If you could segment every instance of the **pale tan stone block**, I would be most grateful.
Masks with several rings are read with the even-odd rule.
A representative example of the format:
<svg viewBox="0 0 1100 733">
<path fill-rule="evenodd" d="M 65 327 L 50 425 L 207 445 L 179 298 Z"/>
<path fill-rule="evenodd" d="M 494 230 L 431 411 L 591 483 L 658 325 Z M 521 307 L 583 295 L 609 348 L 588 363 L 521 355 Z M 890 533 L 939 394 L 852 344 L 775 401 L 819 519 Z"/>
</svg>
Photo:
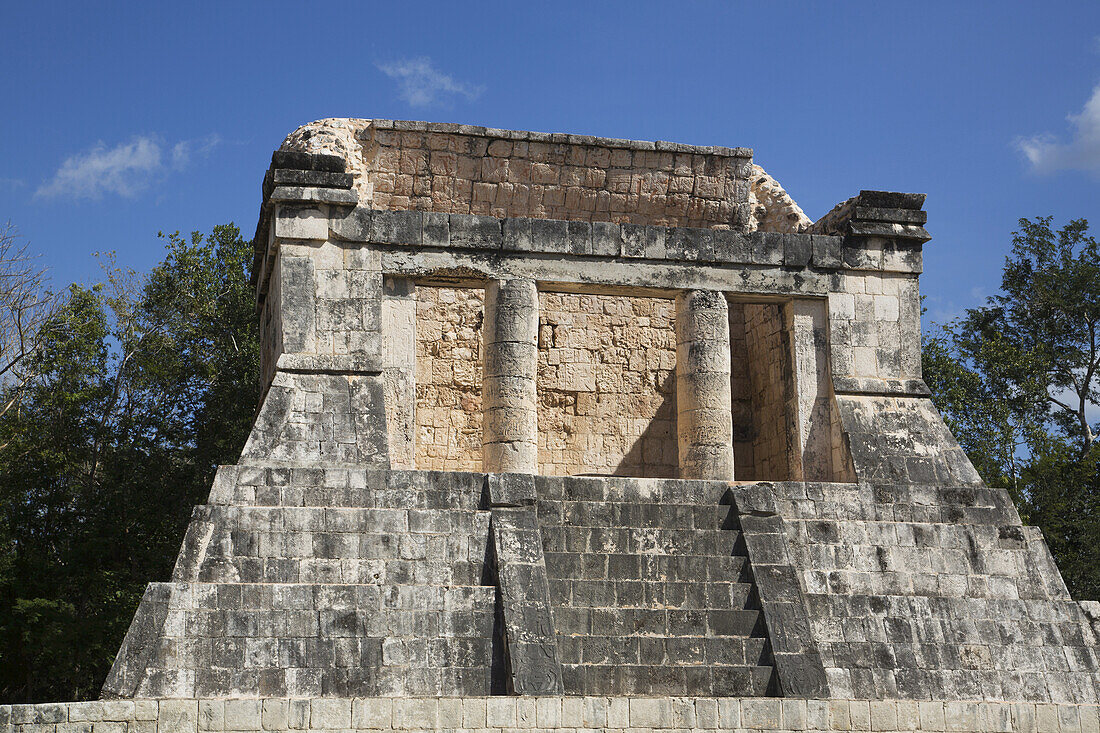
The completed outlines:
<svg viewBox="0 0 1100 733">
<path fill-rule="evenodd" d="M 262 729 L 262 702 L 257 699 L 249 699 L 245 700 L 226 700 L 224 704 L 224 713 L 225 729 L 233 731 L 254 731 Z M 311 715 L 311 725 L 313 719 Z"/>
<path fill-rule="evenodd" d="M 285 699 L 271 698 L 262 701 L 261 724 L 264 730 L 276 731 L 287 730 L 289 725 L 288 713 L 289 709 L 289 702 Z"/>
<path fill-rule="evenodd" d="M 196 700 L 177 699 L 161 700 L 159 706 L 159 717 L 157 723 L 157 733 L 193 733 L 197 730 L 198 714 L 198 704 Z"/>
<path fill-rule="evenodd" d="M 898 730 L 898 724 L 896 702 L 892 700 L 874 700 L 869 703 L 870 724 L 872 731 L 894 731 Z"/>
<path fill-rule="evenodd" d="M 926 731 L 946 731 L 946 726 L 944 706 L 943 701 L 918 701 L 918 711 L 921 730 Z"/>
<path fill-rule="evenodd" d="M 602 697 L 583 697 L 583 728 L 605 728 L 608 724 L 608 712 L 609 702 L 608 698 Z"/>
<path fill-rule="evenodd" d="M 560 728 L 562 724 L 562 697 L 540 697 L 535 699 L 535 720 L 536 726 L 540 728 L 555 729 Z"/>
<path fill-rule="evenodd" d="M 625 728 L 629 727 L 629 704 L 627 698 L 616 697 L 608 699 L 607 713 L 606 711 L 607 726 L 611 728 Z"/>
<path fill-rule="evenodd" d="M 742 728 L 741 707 L 741 700 L 737 698 L 720 698 L 718 702 L 719 724 L 719 728 L 726 729 L 737 729 Z"/>
<path fill-rule="evenodd" d="M 563 728 L 570 729 L 585 728 L 584 699 L 578 697 L 566 696 L 561 699 L 561 711 L 560 724 Z"/>
<path fill-rule="evenodd" d="M 523 729 L 527 729 L 536 727 L 536 700 L 533 698 L 517 697 L 516 714 L 516 727 Z"/>
<path fill-rule="evenodd" d="M 225 730 L 225 701 L 221 700 L 200 700 L 198 712 L 198 729 L 204 731 L 220 731 Z"/>
<path fill-rule="evenodd" d="M 134 715 L 136 720 L 141 721 L 154 721 L 158 718 L 159 705 L 158 701 L 146 699 L 138 699 L 134 701 Z"/>
<path fill-rule="evenodd" d="M 672 701 L 667 698 L 629 698 L 629 725 L 633 728 L 667 728 L 672 726 Z"/>
<path fill-rule="evenodd" d="M 512 697 L 491 697 L 486 700 L 486 725 L 491 728 L 513 728 L 517 726 L 517 708 L 518 698 Z"/>
<path fill-rule="evenodd" d="M 870 731 L 870 709 L 869 702 L 865 700 L 852 700 L 848 703 L 851 726 L 852 731 Z"/>
<path fill-rule="evenodd" d="M 395 698 L 392 702 L 392 724 L 394 729 L 403 730 L 430 730 L 439 728 L 438 702 L 435 698 Z"/>
</svg>

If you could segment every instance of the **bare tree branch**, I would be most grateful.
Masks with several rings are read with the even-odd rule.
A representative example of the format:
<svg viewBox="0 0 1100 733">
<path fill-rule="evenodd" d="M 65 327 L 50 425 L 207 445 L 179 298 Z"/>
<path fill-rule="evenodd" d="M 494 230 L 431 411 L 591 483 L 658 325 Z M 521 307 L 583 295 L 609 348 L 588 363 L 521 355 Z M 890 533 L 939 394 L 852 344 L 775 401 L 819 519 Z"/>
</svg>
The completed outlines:
<svg viewBox="0 0 1100 733">
<path fill-rule="evenodd" d="M 49 291 L 46 268 L 40 264 L 38 256 L 31 253 L 13 225 L 9 222 L 0 229 L 0 384 L 10 392 L 0 410 L 0 417 L 17 404 L 27 385 L 37 377 L 28 358 L 36 351 L 44 336 L 43 328 L 64 302 L 64 296 Z"/>
</svg>

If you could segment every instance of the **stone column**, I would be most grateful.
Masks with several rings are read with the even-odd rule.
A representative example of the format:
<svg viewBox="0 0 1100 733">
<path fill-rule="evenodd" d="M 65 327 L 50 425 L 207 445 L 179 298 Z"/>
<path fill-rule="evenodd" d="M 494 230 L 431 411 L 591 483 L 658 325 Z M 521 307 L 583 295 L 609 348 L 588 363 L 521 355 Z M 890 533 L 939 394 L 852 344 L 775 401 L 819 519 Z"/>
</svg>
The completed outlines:
<svg viewBox="0 0 1100 733">
<path fill-rule="evenodd" d="M 491 472 L 537 473 L 537 455 L 538 451 L 536 374 L 537 365 L 538 300 L 534 281 L 526 279 L 490 281 L 485 293 L 483 341 L 484 346 L 483 399 L 483 471 Z"/>
<path fill-rule="evenodd" d="M 727 303 L 722 292 L 705 290 L 682 291 L 676 298 L 676 319 L 677 363 L 676 376 L 677 398 L 677 423 L 680 479 L 734 480 L 734 471 L 729 324 Z"/>
</svg>

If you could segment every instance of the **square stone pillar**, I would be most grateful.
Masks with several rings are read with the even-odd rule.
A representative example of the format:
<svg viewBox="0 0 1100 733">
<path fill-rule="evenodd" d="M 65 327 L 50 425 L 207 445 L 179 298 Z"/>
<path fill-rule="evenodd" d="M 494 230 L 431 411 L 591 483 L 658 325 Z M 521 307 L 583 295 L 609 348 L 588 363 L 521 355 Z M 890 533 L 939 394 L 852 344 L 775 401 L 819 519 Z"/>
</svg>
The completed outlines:
<svg viewBox="0 0 1100 733">
<path fill-rule="evenodd" d="M 538 473 L 537 400 L 536 382 L 537 364 L 538 302 L 536 283 L 528 278 L 490 281 L 485 291 L 483 339 L 484 344 L 483 401 L 483 472 Z"/>
<path fill-rule="evenodd" d="M 680 479 L 734 480 L 731 380 L 731 362 L 728 308 L 723 292 L 707 290 L 687 290 L 677 295 L 675 322 L 677 349 L 676 381 L 678 446 Z"/>
</svg>

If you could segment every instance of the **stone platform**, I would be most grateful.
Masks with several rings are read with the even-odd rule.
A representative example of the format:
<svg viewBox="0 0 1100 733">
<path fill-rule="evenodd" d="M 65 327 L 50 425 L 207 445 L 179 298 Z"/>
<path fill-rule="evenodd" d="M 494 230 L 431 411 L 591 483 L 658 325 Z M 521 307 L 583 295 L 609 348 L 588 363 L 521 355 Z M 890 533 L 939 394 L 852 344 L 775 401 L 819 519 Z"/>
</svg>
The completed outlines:
<svg viewBox="0 0 1100 733">
<path fill-rule="evenodd" d="M 446 730 L 466 733 L 497 731 L 561 731 L 600 730 L 612 733 L 646 733 L 650 731 L 861 731 L 947 733 L 1095 733 L 1100 730 L 1100 708 L 1095 705 L 961 701 L 846 700 L 677 697 L 468 697 L 460 698 L 355 698 L 196 700 L 137 700 L 0 706 L 0 733 L 249 733 L 293 731 L 425 731 Z"/>
<path fill-rule="evenodd" d="M 221 467 L 207 503 L 196 508 L 170 582 L 150 584 L 102 691 L 112 702 L 11 708 L 0 733 L 389 729 L 1047 731 L 1098 733 L 1100 606 L 1071 599 L 1039 531 L 1024 526 L 1005 491 L 986 487 L 936 410 L 921 376 L 919 277 L 927 234 L 923 194 L 862 190 L 813 224 L 752 159 L 751 150 L 380 120 L 323 120 L 288 136 L 265 179 L 252 268 L 262 332 L 262 402 L 239 465 Z"/>
</svg>

